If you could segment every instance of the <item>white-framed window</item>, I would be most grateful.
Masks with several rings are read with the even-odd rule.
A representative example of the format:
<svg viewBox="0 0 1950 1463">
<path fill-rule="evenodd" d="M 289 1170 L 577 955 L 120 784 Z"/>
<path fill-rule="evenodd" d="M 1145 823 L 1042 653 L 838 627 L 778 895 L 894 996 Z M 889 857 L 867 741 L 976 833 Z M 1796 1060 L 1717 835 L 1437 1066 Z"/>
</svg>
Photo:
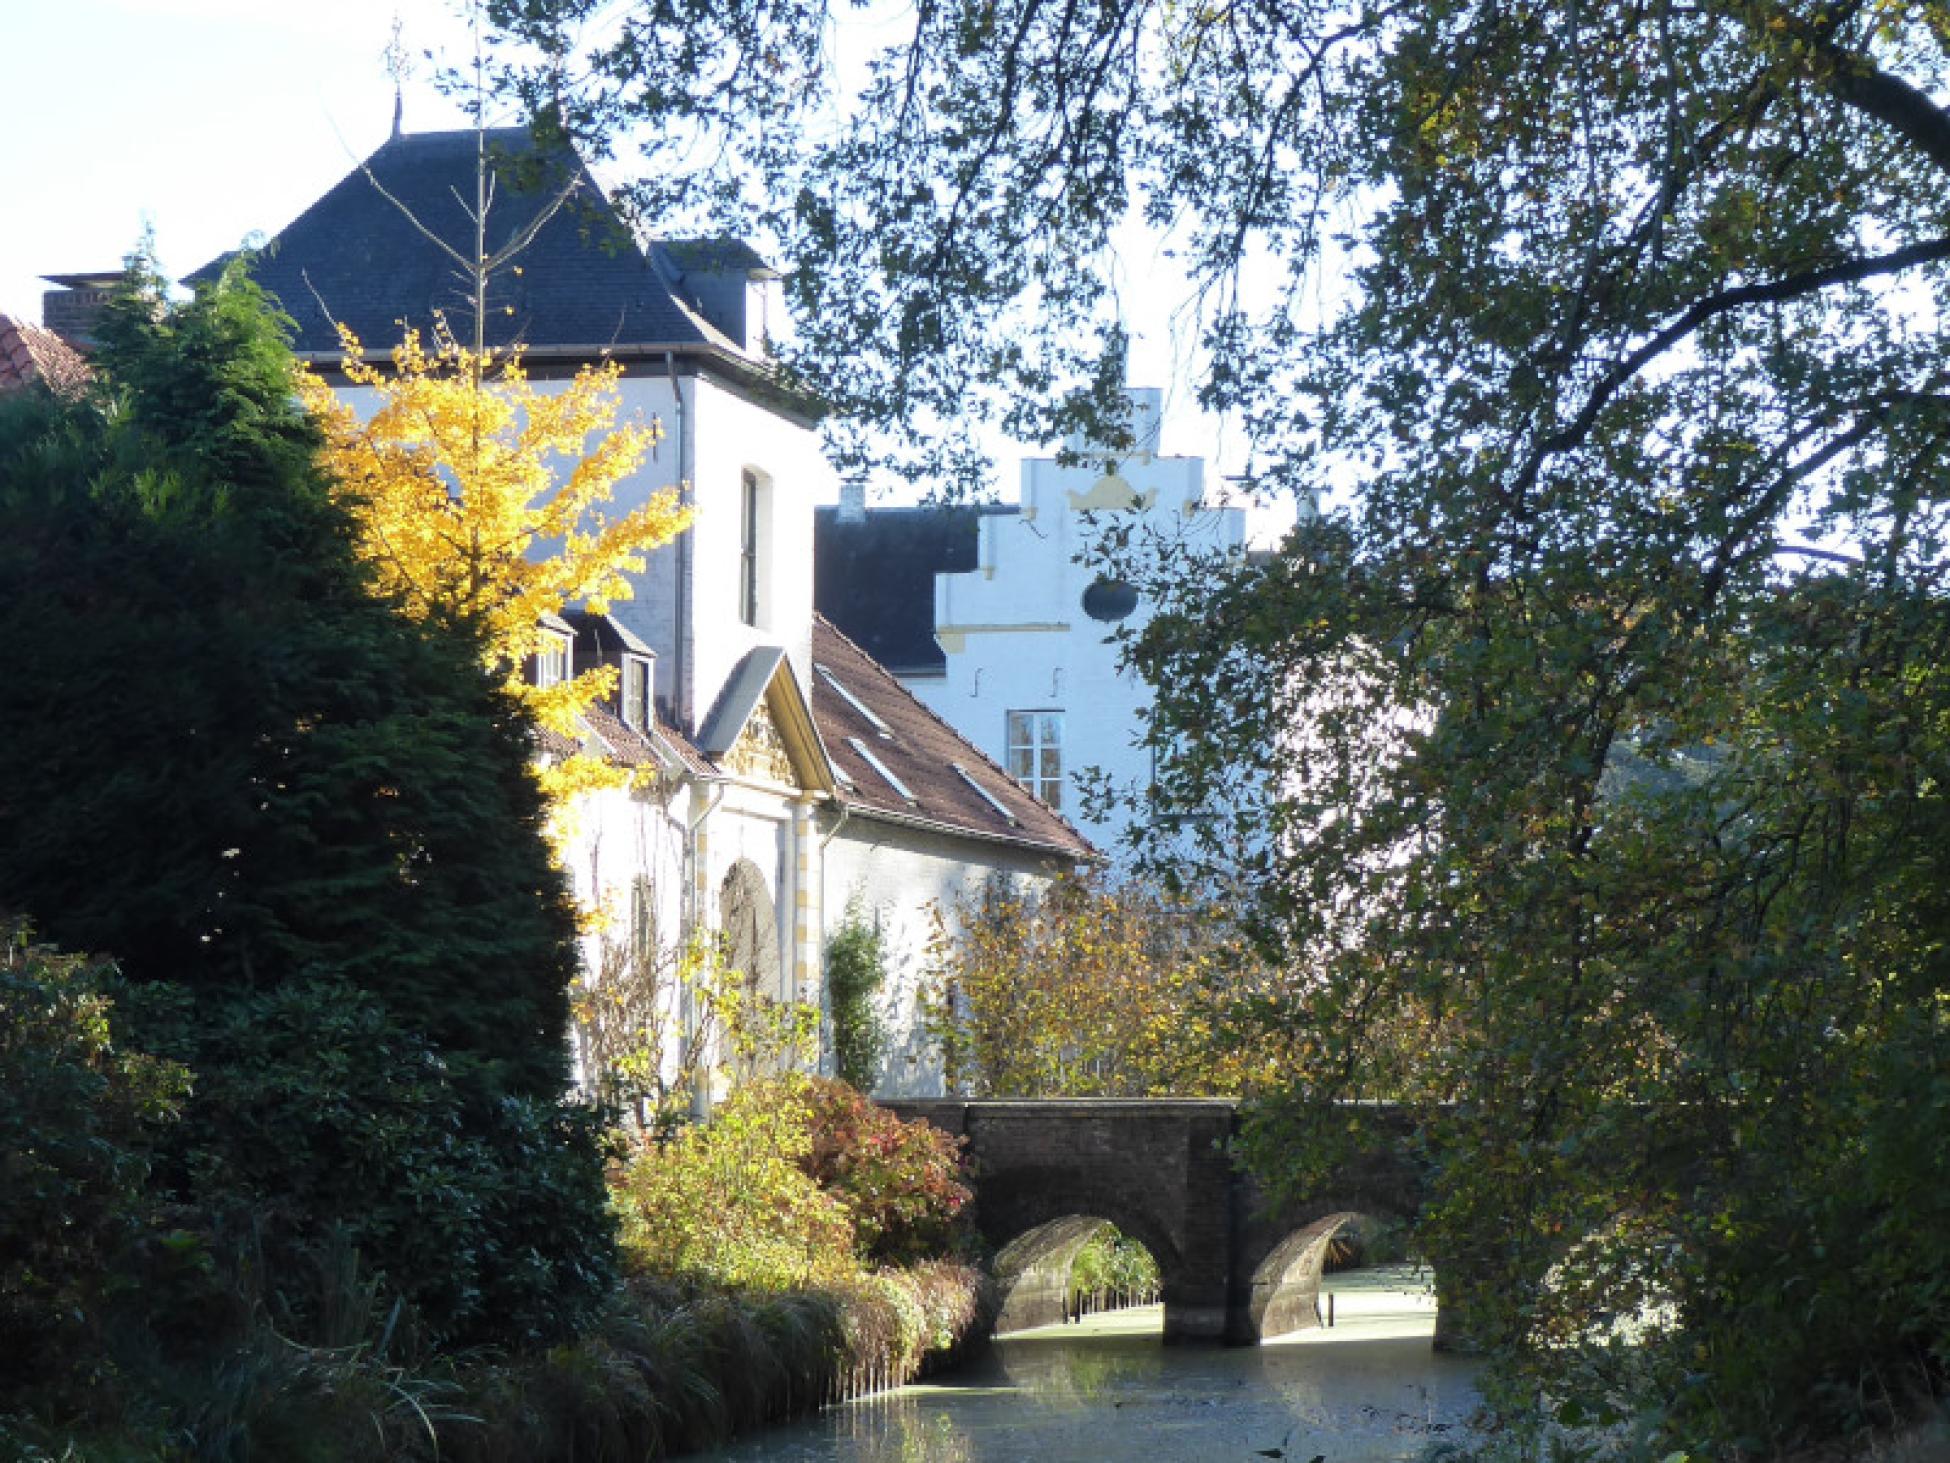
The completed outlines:
<svg viewBox="0 0 1950 1463">
<path fill-rule="evenodd" d="M 543 630 L 535 658 L 535 683 L 538 687 L 547 688 L 567 681 L 572 674 L 571 637 L 554 631 Z"/>
<path fill-rule="evenodd" d="M 638 730 L 644 730 L 649 724 L 649 707 L 650 685 L 649 661 L 642 656 L 626 655 L 622 661 L 620 681 L 620 715 L 625 724 Z"/>
<path fill-rule="evenodd" d="M 1024 788 L 1052 808 L 1062 807 L 1062 748 L 1063 714 L 1058 708 L 1007 711 L 1007 768 L 1011 776 Z"/>
</svg>

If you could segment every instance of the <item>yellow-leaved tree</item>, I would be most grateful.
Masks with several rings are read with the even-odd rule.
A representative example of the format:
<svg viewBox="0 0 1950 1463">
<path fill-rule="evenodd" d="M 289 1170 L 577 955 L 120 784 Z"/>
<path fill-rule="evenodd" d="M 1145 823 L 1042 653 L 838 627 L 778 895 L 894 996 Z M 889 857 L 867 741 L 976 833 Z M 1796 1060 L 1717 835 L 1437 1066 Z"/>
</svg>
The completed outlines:
<svg viewBox="0 0 1950 1463">
<path fill-rule="evenodd" d="M 624 514 L 609 513 L 616 485 L 636 469 L 658 436 L 653 423 L 619 421 L 618 364 L 584 367 L 560 390 L 540 390 L 529 381 L 516 351 L 496 351 L 457 342 L 441 324 L 430 346 L 411 330 L 391 353 L 390 368 L 368 362 L 357 339 L 342 328 L 345 379 L 374 393 L 376 409 L 363 415 L 314 372 L 302 373 L 300 395 L 327 433 L 326 462 L 358 518 L 363 552 L 410 615 L 470 622 L 485 632 L 487 661 L 542 727 L 579 742 L 581 714 L 615 690 L 615 670 L 598 666 L 544 687 L 530 683 L 525 672 L 541 645 L 545 617 L 577 606 L 599 614 L 632 594 L 630 575 L 643 569 L 647 551 L 673 538 L 690 522 L 690 510 L 668 489 Z M 537 771 L 552 806 L 552 835 L 559 849 L 570 828 L 570 801 L 580 792 L 625 781 L 623 770 L 580 752 L 551 761 Z"/>
</svg>

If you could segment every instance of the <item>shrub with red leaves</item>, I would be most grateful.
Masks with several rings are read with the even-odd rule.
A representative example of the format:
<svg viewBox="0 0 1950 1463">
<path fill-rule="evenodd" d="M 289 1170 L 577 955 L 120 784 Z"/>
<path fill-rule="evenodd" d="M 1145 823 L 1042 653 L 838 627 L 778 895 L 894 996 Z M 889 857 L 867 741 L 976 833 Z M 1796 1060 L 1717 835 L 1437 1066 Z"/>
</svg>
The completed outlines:
<svg viewBox="0 0 1950 1463">
<path fill-rule="evenodd" d="M 961 1142 L 924 1122 L 906 1122 L 876 1105 L 847 1083 L 829 1079 L 810 1079 L 803 1095 L 812 1120 L 813 1145 L 803 1165 L 813 1179 L 847 1206 L 855 1218 L 859 1254 L 871 1263 L 902 1265 L 956 1251 L 961 1235 L 958 1218 L 973 1195 L 961 1181 Z"/>
</svg>

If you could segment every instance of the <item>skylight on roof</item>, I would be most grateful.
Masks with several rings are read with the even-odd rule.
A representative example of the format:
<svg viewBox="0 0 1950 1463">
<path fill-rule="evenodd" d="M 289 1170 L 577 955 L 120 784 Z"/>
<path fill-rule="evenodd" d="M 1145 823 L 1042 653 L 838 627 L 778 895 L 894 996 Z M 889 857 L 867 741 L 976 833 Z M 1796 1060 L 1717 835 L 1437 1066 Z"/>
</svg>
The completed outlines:
<svg viewBox="0 0 1950 1463">
<path fill-rule="evenodd" d="M 912 804 L 919 802 L 909 788 L 856 737 L 848 737 L 847 742 L 874 771 L 889 784 L 902 799 Z"/>
<path fill-rule="evenodd" d="M 951 764 L 955 772 L 999 815 L 1012 826 L 1017 826 L 1019 821 L 965 766 L 957 762 Z"/>
<path fill-rule="evenodd" d="M 858 713 L 873 726 L 881 737 L 892 740 L 894 735 L 890 726 L 842 683 L 837 678 L 828 667 L 816 663 L 814 668 L 817 674 Z"/>
</svg>

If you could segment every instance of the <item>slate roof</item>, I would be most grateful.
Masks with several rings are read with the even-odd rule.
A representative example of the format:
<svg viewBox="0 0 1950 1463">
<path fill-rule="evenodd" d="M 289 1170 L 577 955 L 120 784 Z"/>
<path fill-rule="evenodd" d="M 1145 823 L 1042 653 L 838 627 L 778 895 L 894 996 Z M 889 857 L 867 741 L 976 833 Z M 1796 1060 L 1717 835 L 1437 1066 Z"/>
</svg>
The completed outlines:
<svg viewBox="0 0 1950 1463">
<path fill-rule="evenodd" d="M 90 373 L 85 357 L 58 335 L 38 325 L 0 313 L 0 391 L 16 389 L 41 381 L 57 392 L 65 394 L 79 390 L 86 384 Z"/>
<path fill-rule="evenodd" d="M 585 646 L 601 658 L 629 653 L 652 658 L 657 652 L 620 621 L 609 615 L 577 610 L 564 612 L 561 618 L 578 638 L 578 665 L 585 659 L 582 652 Z"/>
<path fill-rule="evenodd" d="M 468 279 L 397 205 L 402 204 L 439 239 L 468 253 L 473 249 L 476 133 L 463 130 L 402 135 L 388 141 L 272 239 L 255 262 L 254 276 L 296 322 L 294 350 L 334 358 L 340 351 L 334 320 L 345 322 L 374 356 L 396 345 L 403 322 L 427 331 L 438 310 L 463 334 L 471 317 Z M 677 280 L 640 248 L 582 161 L 567 147 L 541 151 L 524 128 L 503 128 L 485 134 L 495 179 L 486 240 L 491 254 L 528 226 L 567 187 L 571 200 L 544 223 L 530 245 L 489 286 L 488 340 L 491 345 L 595 351 L 615 347 L 735 347 L 673 294 Z M 215 277 L 228 255 L 191 274 L 190 283 Z"/>
<path fill-rule="evenodd" d="M 813 716 L 830 757 L 841 776 L 839 800 L 858 813 L 1036 847 L 1079 861 L 1096 859 L 1097 851 L 1069 822 L 1019 786 L 1005 771 L 926 708 L 886 670 L 824 616 L 815 615 L 813 631 L 814 673 L 812 692 Z M 904 796 L 886 774 L 890 772 L 910 796 Z"/>
<path fill-rule="evenodd" d="M 830 506 L 815 510 L 814 606 L 858 646 L 898 676 L 945 675 L 945 657 L 934 637 L 935 574 L 971 571 L 977 567 L 979 517 L 1019 511 L 1008 505 L 964 505 L 947 507 L 879 508 L 849 521 Z"/>
</svg>

